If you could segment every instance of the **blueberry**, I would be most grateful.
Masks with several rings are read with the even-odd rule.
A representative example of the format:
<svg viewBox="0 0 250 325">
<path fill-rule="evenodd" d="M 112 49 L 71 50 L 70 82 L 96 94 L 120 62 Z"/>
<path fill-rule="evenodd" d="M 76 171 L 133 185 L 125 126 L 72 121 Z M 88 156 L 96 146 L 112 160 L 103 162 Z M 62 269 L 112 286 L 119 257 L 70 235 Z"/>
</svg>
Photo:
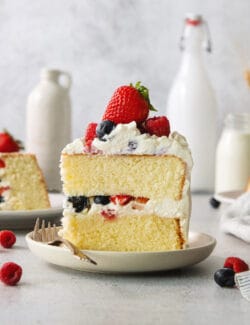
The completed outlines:
<svg viewBox="0 0 250 325">
<path fill-rule="evenodd" d="M 221 203 L 213 197 L 212 197 L 209 202 L 212 207 L 214 208 L 218 208 L 219 207 Z"/>
<path fill-rule="evenodd" d="M 95 196 L 94 199 L 94 203 L 98 204 L 107 205 L 109 202 L 110 204 L 110 196 L 106 196 L 100 195 L 99 196 Z"/>
<path fill-rule="evenodd" d="M 96 134 L 99 139 L 103 141 L 107 141 L 104 139 L 103 138 L 104 136 L 111 133 L 111 132 L 115 127 L 115 123 L 109 120 L 105 120 L 98 124 L 98 125 L 96 129 Z"/>
<path fill-rule="evenodd" d="M 231 287 L 235 286 L 235 283 L 234 278 L 235 272 L 230 268 L 221 268 L 223 269 L 219 269 L 215 272 L 214 277 L 215 282 L 222 287 Z"/>
<path fill-rule="evenodd" d="M 3 203 L 4 201 L 4 197 L 0 195 L 0 203 Z"/>
<path fill-rule="evenodd" d="M 132 151 L 136 149 L 138 145 L 137 141 L 130 140 L 128 143 L 128 147 L 130 151 Z"/>
<path fill-rule="evenodd" d="M 90 202 L 88 198 L 89 197 L 81 196 L 72 196 L 68 198 L 68 201 L 72 203 L 73 207 L 76 210 L 74 211 L 78 213 L 80 212 L 87 208 L 88 210 L 90 207 Z"/>
</svg>

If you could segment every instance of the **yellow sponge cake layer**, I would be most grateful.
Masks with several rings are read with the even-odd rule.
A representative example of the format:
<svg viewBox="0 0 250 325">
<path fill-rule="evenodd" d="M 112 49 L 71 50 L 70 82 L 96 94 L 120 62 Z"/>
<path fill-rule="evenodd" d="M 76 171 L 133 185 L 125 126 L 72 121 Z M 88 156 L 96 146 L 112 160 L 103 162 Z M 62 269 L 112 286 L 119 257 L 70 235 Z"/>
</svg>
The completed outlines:
<svg viewBox="0 0 250 325">
<path fill-rule="evenodd" d="M 75 155 L 62 154 L 61 167 L 64 193 L 69 196 L 72 195 L 83 195 L 87 196 L 100 195 L 107 195 L 128 194 L 134 196 L 140 196 L 153 199 L 159 199 L 167 197 L 174 200 L 180 200 L 182 197 L 182 192 L 186 175 L 186 165 L 184 161 L 178 157 L 171 155 L 104 155 L 74 154 Z"/>
<path fill-rule="evenodd" d="M 81 249 L 101 250 L 122 251 L 158 251 L 182 249 L 183 247 L 183 241 L 180 229 L 179 219 L 175 218 L 162 218 L 155 215 L 135 216 L 131 216 L 119 218 L 115 218 L 114 220 L 108 220 L 97 214 L 95 215 L 88 215 L 83 218 L 72 215 L 66 218 L 63 233 L 63 237 L 67 239 Z"/>
<path fill-rule="evenodd" d="M 0 210 L 23 210 L 42 209 L 49 208 L 50 204 L 43 176 L 38 164 L 35 156 L 31 154 L 9 153 L 7 154 L 0 154 L 0 159 L 5 163 L 5 167 L 0 169 L 1 177 L 0 188 L 7 189 L 2 195 L 6 192 L 7 194 L 2 197 L 2 201 L 0 205 Z"/>
</svg>

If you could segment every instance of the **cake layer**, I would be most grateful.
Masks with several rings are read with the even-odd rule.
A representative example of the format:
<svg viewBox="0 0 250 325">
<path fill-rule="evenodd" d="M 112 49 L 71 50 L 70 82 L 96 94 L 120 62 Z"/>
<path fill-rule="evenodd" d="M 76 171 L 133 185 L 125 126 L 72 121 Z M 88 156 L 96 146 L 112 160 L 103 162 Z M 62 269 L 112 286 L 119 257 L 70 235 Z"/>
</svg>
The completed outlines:
<svg viewBox="0 0 250 325">
<path fill-rule="evenodd" d="M 15 153 L 5 154 L 1 153 L 0 156 L 1 161 L 5 164 L 4 168 L 0 168 L 0 190 L 2 188 L 0 210 L 21 210 L 44 209 L 49 208 L 50 204 L 46 187 L 42 173 L 39 167 L 35 156 L 31 154 L 25 154 Z"/>
<path fill-rule="evenodd" d="M 86 196 L 126 194 L 138 197 L 144 197 L 154 199 L 168 198 L 179 201 L 182 197 L 182 193 L 186 175 L 186 164 L 181 158 L 171 155 L 104 155 L 98 154 L 94 155 L 88 154 L 62 154 L 61 163 L 61 167 L 64 193 L 68 196 L 75 196 L 82 195 Z"/>
<path fill-rule="evenodd" d="M 120 251 L 160 251 L 182 249 L 184 245 L 184 241 L 181 232 L 180 222 L 178 218 L 162 218 L 155 215 L 135 216 L 130 216 L 108 220 L 97 214 L 80 218 L 73 215 L 63 219 L 63 237 L 70 241 L 81 249 Z"/>
</svg>

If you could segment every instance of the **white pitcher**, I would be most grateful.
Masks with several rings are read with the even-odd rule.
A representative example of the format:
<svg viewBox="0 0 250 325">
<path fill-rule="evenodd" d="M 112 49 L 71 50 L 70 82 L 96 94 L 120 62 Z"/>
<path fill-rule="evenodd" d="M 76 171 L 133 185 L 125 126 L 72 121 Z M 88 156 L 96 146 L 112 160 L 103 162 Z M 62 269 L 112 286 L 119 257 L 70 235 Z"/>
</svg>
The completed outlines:
<svg viewBox="0 0 250 325">
<path fill-rule="evenodd" d="M 71 141 L 71 106 L 70 102 L 69 91 L 71 84 L 71 76 L 66 72 L 56 70 L 42 69 L 40 82 L 29 95 L 27 104 L 26 119 L 26 151 L 36 154 L 40 166 L 44 174 L 47 184 L 49 190 L 54 191 L 61 191 L 61 182 L 59 170 L 59 164 L 61 151 L 65 145 Z"/>
</svg>

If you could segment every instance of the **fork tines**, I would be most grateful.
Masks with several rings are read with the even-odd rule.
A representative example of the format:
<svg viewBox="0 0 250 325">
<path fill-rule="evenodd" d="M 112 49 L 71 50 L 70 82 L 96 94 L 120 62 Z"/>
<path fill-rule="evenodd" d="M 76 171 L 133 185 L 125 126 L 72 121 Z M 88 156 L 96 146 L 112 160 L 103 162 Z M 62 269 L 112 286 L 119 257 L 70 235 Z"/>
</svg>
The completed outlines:
<svg viewBox="0 0 250 325">
<path fill-rule="evenodd" d="M 38 218 L 37 217 L 33 232 L 33 239 L 36 241 L 47 242 L 55 240 L 58 236 L 56 226 L 54 223 L 52 227 L 50 222 L 49 221 L 47 226 L 46 228 L 45 221 L 46 220 L 42 220 L 41 227 L 40 226 L 40 219 Z"/>
</svg>

